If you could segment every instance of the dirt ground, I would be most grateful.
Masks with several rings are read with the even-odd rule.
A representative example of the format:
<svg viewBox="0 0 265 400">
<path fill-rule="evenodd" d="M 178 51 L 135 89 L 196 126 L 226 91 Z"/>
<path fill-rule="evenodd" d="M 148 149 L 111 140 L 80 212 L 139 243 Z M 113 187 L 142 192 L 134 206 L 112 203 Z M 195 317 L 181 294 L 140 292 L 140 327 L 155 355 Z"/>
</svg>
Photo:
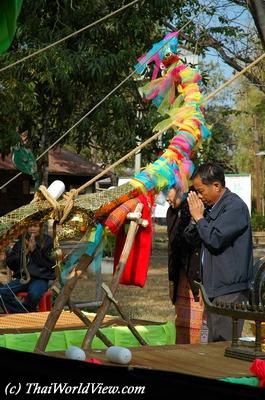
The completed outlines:
<svg viewBox="0 0 265 400">
<path fill-rule="evenodd" d="M 119 285 L 117 292 L 115 293 L 115 297 L 129 318 L 149 320 L 160 322 L 170 321 L 174 319 L 174 308 L 170 301 L 168 293 L 167 262 L 167 254 L 165 250 L 154 250 L 152 255 L 145 286 L 142 288 L 134 286 Z M 72 300 L 77 302 L 82 301 L 95 301 L 96 297 L 96 276 L 89 273 L 81 279 L 80 278 L 72 296 Z M 111 279 L 111 275 L 107 274 L 102 275 L 103 282 L 108 284 Z M 117 315 L 116 309 L 112 306 L 107 314 Z"/>
<path fill-rule="evenodd" d="M 126 314 L 129 318 L 160 322 L 173 321 L 175 317 L 174 311 L 174 307 L 171 303 L 168 293 L 167 258 L 167 251 L 164 249 L 159 250 L 155 249 L 152 254 L 146 282 L 144 288 L 123 285 L 119 285 L 115 297 Z M 77 285 L 72 295 L 72 300 L 77 301 L 93 301 L 96 297 L 96 282 L 95 275 L 88 274 L 88 275 L 79 280 Z M 244 327 L 243 336 L 252 336 L 253 334 L 250 326 L 250 322 L 246 321 Z M 265 248 L 260 249 L 255 249 L 254 254 L 254 260 L 265 255 Z M 108 314 L 113 315 L 119 315 L 114 307 L 110 307 Z M 103 281 L 108 284 L 111 279 L 111 275 L 103 275 Z M 88 310 L 97 311 L 93 307 Z"/>
</svg>

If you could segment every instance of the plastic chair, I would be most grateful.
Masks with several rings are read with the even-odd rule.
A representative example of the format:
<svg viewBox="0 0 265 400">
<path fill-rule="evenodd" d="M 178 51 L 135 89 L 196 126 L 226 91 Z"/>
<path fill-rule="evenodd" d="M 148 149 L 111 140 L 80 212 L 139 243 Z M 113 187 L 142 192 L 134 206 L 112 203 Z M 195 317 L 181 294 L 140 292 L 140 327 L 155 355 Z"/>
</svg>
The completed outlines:
<svg viewBox="0 0 265 400">
<path fill-rule="evenodd" d="M 52 292 L 51 290 L 47 290 L 42 296 L 39 302 L 38 308 L 40 312 L 50 311 L 52 308 Z M 28 295 L 28 293 L 26 292 L 19 292 L 15 295 L 18 297 L 22 299 L 25 299 Z"/>
</svg>

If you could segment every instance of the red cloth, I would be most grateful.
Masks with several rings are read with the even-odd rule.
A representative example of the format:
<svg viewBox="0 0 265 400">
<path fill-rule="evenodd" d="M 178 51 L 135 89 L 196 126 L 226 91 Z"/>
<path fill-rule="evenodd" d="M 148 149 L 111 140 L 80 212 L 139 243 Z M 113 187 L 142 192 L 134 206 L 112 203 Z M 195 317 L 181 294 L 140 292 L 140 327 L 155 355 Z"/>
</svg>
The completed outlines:
<svg viewBox="0 0 265 400">
<path fill-rule="evenodd" d="M 125 222 L 128 212 L 132 212 L 136 209 L 135 208 L 139 202 L 138 198 L 134 198 L 129 200 L 128 200 L 119 206 L 109 214 L 109 215 L 103 224 L 107 227 L 108 227 L 111 232 L 116 235 L 119 230 L 121 227 Z"/>
<path fill-rule="evenodd" d="M 90 358 L 86 360 L 86 362 L 91 363 L 98 364 L 102 364 L 102 362 L 96 358 Z"/>
<path fill-rule="evenodd" d="M 259 378 L 259 386 L 264 387 L 265 385 L 265 360 L 261 359 L 255 359 L 252 363 L 250 367 L 250 371 Z"/>
<path fill-rule="evenodd" d="M 146 281 L 152 245 L 152 232 L 151 209 L 151 201 L 146 195 L 142 194 L 136 198 L 143 204 L 142 218 L 148 220 L 148 226 L 145 228 L 140 225 L 130 252 L 127 262 L 119 283 L 127 285 L 133 285 L 143 287 Z M 123 227 L 119 230 L 116 241 L 116 245 L 114 257 L 114 270 L 116 269 L 123 249 L 126 237 L 124 230 L 124 224 Z"/>
</svg>

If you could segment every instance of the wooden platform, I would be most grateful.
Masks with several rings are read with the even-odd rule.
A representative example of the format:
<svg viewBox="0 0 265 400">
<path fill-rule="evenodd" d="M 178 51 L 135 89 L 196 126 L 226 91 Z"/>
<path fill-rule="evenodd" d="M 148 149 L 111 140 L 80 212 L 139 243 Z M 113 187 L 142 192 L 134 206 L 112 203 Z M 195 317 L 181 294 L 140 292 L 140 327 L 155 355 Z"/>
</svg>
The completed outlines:
<svg viewBox="0 0 265 400">
<path fill-rule="evenodd" d="M 139 347 L 131 349 L 133 357 L 129 365 L 130 368 L 139 367 L 154 370 L 170 371 L 216 379 L 224 377 L 237 377 L 250 376 L 251 374 L 249 370 L 250 362 L 236 359 L 224 356 L 224 352 L 229 343 L 223 342 L 198 345 L 184 345 L 150 346 Z M 21 333 L 41 331 L 50 312 L 36 313 L 0 315 L 0 334 L 9 333 Z M 55 330 L 80 329 L 86 328 L 81 321 L 76 315 L 68 311 L 64 311 L 57 322 Z M 95 350 L 87 353 L 87 358 L 96 358 L 102 361 L 106 365 L 116 366 L 121 365 L 108 362 L 106 358 L 104 350 Z M 102 326 L 117 325 L 124 325 L 123 321 L 114 316 L 106 316 L 103 322 Z M 64 358 L 64 352 L 48 352 L 47 355 Z M 150 321 L 136 320 L 132 322 L 143 325 L 152 324 Z M 88 318 L 92 321 L 95 315 L 94 313 L 87 313 Z"/>
<path fill-rule="evenodd" d="M 224 356 L 224 350 L 230 344 L 227 342 L 214 343 L 199 345 L 179 345 L 157 346 L 146 346 L 138 348 L 132 348 L 132 360 L 129 365 L 131 369 L 133 367 L 138 367 L 156 370 L 170 371 L 177 372 L 209 378 L 216 379 L 227 377 L 237 377 L 252 376 L 249 369 L 250 362 L 236 359 Z M 104 365 L 120 366 L 120 364 L 111 363 L 107 361 L 104 350 L 95 350 L 87 353 L 87 358 L 93 357 L 102 361 Z M 46 354 L 58 357 L 64 357 L 63 352 L 51 352 Z"/>
<path fill-rule="evenodd" d="M 13 333 L 22 333 L 37 332 L 43 329 L 48 316 L 50 312 L 34 312 L 36 313 L 4 314 L 0 314 L 0 334 Z M 63 311 L 60 316 L 57 322 L 55 327 L 55 331 L 73 329 L 82 329 L 86 328 L 85 324 L 73 313 L 69 311 Z M 117 325 L 121 326 L 125 325 L 125 322 L 119 318 L 112 316 L 106 315 L 101 326 L 106 327 L 110 325 Z M 145 325 L 160 324 L 151 321 L 141 320 L 131 320 L 132 324 Z M 86 315 L 91 322 L 93 320 L 96 314 L 94 313 L 86 313 Z"/>
<path fill-rule="evenodd" d="M 210 378 L 219 378 L 231 376 L 236 377 L 248 376 L 251 375 L 249 368 L 251 363 L 224 356 L 224 350 L 230 344 L 225 342 L 218 342 L 218 343 L 186 345 L 152 346 L 137 348 L 132 349 L 133 358 L 130 366 L 139 366 L 147 368 L 178 372 Z M 106 361 L 105 352 L 93 352 L 92 356 L 102 360 L 105 364 L 111 364 Z"/>
</svg>

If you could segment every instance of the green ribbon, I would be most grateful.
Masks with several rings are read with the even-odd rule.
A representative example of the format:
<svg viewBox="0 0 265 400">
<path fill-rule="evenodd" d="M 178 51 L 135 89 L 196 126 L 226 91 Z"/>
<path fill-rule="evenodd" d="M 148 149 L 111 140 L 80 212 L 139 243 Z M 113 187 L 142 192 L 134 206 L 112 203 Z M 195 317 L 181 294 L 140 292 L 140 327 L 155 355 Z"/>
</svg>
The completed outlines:
<svg viewBox="0 0 265 400">
<path fill-rule="evenodd" d="M 16 27 L 17 19 L 19 15 L 22 5 L 23 0 L 1 0 L 0 3 L 0 53 L 4 52 L 8 49 L 11 44 L 14 37 L 16 31 Z"/>
</svg>

